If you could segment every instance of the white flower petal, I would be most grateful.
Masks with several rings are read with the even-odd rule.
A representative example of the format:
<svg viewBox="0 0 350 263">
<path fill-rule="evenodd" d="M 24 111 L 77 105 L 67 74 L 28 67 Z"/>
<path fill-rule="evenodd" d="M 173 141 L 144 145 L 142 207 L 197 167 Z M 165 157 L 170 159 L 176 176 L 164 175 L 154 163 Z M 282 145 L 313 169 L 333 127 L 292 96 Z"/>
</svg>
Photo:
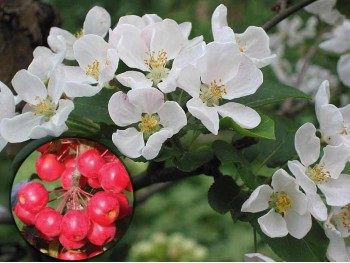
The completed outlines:
<svg viewBox="0 0 350 263">
<path fill-rule="evenodd" d="M 327 208 L 318 194 L 306 194 L 306 195 L 308 202 L 308 209 L 312 215 L 314 217 L 318 220 L 321 221 L 325 221 L 327 218 Z"/>
<path fill-rule="evenodd" d="M 241 63 L 242 57 L 237 45 L 233 43 L 220 43 L 212 42 L 205 47 L 205 51 L 204 55 L 199 58 L 196 65 L 200 73 L 202 82 L 208 85 L 214 80 L 223 84 L 225 84 L 230 80 L 237 74 L 240 63 Z"/>
<path fill-rule="evenodd" d="M 0 152 L 4 149 L 8 142 L 3 138 L 0 136 Z"/>
<path fill-rule="evenodd" d="M 119 62 L 119 58 L 115 49 L 108 49 L 107 52 L 107 59 L 105 67 L 102 70 L 100 74 L 99 80 L 99 84 L 103 86 L 106 82 L 108 82 L 114 78 L 115 77 L 115 73 L 118 67 Z"/>
<path fill-rule="evenodd" d="M 6 118 L 2 120 L 0 127 L 0 132 L 2 137 L 6 140 L 11 143 L 15 143 L 22 142 L 29 140 L 30 138 L 29 136 L 32 129 L 36 126 L 40 125 L 43 116 L 40 115 L 36 116 L 31 112 L 26 112 L 28 113 L 21 114 L 9 119 Z"/>
<path fill-rule="evenodd" d="M 311 123 L 306 123 L 300 127 L 297 131 L 295 135 L 295 148 L 302 163 L 306 166 L 308 166 L 314 163 L 318 160 L 320 153 L 320 140 L 316 135 L 316 130 L 315 126 Z"/>
<path fill-rule="evenodd" d="M 129 100 L 128 95 L 120 91 L 119 91 L 114 94 L 111 97 L 108 104 L 108 111 L 111 118 L 118 126 L 126 126 L 140 121 L 142 112 L 138 111 L 138 110 Z"/>
<path fill-rule="evenodd" d="M 306 174 L 306 169 L 299 161 L 295 160 L 291 161 L 288 161 L 288 166 L 293 175 L 296 177 L 297 182 L 306 193 L 311 194 L 316 194 L 317 190 L 317 188 L 315 184 Z"/>
<path fill-rule="evenodd" d="M 350 203 L 350 175 L 345 174 L 341 174 L 337 179 L 331 179 L 327 182 L 318 185 L 318 186 L 324 195 L 325 195 L 327 204 L 333 206 L 344 206 Z"/>
<path fill-rule="evenodd" d="M 161 130 L 151 135 L 148 139 L 145 146 L 142 151 L 142 156 L 146 157 L 145 158 L 145 159 L 150 160 L 154 158 L 158 155 L 163 143 L 174 134 L 171 131 L 167 129 L 161 129 Z"/>
<path fill-rule="evenodd" d="M 329 104 L 330 99 L 330 95 L 329 82 L 330 81 L 326 80 L 322 82 L 315 96 L 315 105 L 320 108 L 324 105 Z"/>
<path fill-rule="evenodd" d="M 12 80 L 12 84 L 15 90 L 20 97 L 25 101 L 31 104 L 35 105 L 40 101 L 37 99 L 45 99 L 47 96 L 47 90 L 43 82 L 36 76 L 32 74 L 28 71 L 23 69 L 17 72 Z"/>
<path fill-rule="evenodd" d="M 334 37 L 321 43 L 319 46 L 322 49 L 340 54 L 348 50 L 349 48 L 349 43 L 348 43 L 342 39 Z"/>
<path fill-rule="evenodd" d="M 184 22 L 180 24 L 179 25 L 179 26 L 183 35 L 184 38 L 187 39 L 188 39 L 189 36 L 191 32 L 192 27 L 192 23 L 190 22 Z"/>
<path fill-rule="evenodd" d="M 143 88 L 152 87 L 153 83 L 152 80 L 148 79 L 143 73 L 136 71 L 127 71 L 117 75 L 116 78 L 121 84 L 127 87 L 129 87 L 133 89 L 138 88 Z"/>
<path fill-rule="evenodd" d="M 195 98 L 199 98 L 200 88 L 201 86 L 200 75 L 198 71 L 194 66 L 190 65 L 189 65 L 180 71 L 177 82 L 180 88 L 184 90 L 190 95 Z"/>
<path fill-rule="evenodd" d="M 229 102 L 225 104 L 220 106 L 215 106 L 215 108 L 222 117 L 229 117 L 233 119 L 237 124 L 243 128 L 247 129 L 251 129 L 256 127 L 260 124 L 261 120 L 261 119 L 258 113 L 253 109 L 247 106 L 245 106 L 241 104 L 233 102 Z"/>
<path fill-rule="evenodd" d="M 295 182 L 292 183 L 286 186 L 287 187 L 283 190 L 279 190 L 285 192 L 291 200 L 292 204 L 292 208 L 291 209 L 300 215 L 301 215 L 305 214 L 308 210 L 307 199 L 304 193 L 299 190 L 299 185 Z M 293 180 L 296 180 L 293 178 L 292 176 Z"/>
<path fill-rule="evenodd" d="M 141 31 L 145 26 L 146 28 L 146 24 L 145 22 L 141 17 L 134 15 L 128 15 L 120 17 L 118 22 L 116 26 L 117 27 L 123 24 L 129 24 L 134 26 L 140 29 Z"/>
<path fill-rule="evenodd" d="M 243 55 L 241 64 L 239 66 L 238 73 L 227 83 L 225 85 L 227 89 L 227 93 L 223 95 L 223 98 L 231 100 L 232 99 L 238 98 L 249 95 L 254 94 L 263 82 L 263 74 L 253 63 L 247 56 Z"/>
<path fill-rule="evenodd" d="M 64 90 L 66 95 L 71 98 L 82 97 L 91 97 L 95 95 L 101 91 L 102 87 L 103 86 L 98 85 L 94 86 L 92 85 L 79 83 L 71 82 L 66 82 L 64 86 Z"/>
<path fill-rule="evenodd" d="M 83 26 L 83 30 L 84 34 L 94 34 L 103 37 L 106 35 L 111 25 L 111 18 L 109 14 L 105 9 L 101 7 L 96 6 L 89 10 L 89 11 L 86 16 Z"/>
<path fill-rule="evenodd" d="M 337 231 L 333 225 L 329 222 L 326 222 L 324 225 L 325 233 L 327 237 L 328 237 L 330 241 L 327 250 L 327 257 L 330 261 L 343 262 L 349 262 L 350 260 L 350 259 L 346 250 L 346 247 L 345 242 L 339 231 Z"/>
<path fill-rule="evenodd" d="M 208 130 L 215 135 L 219 134 L 218 133 L 219 127 L 219 117 L 217 111 L 214 107 L 208 107 L 198 98 L 193 98 L 188 101 L 186 105 L 188 109 L 188 110 L 195 118 L 199 119 Z"/>
<path fill-rule="evenodd" d="M 214 10 L 211 21 L 213 37 L 215 42 L 219 42 L 223 43 L 227 42 L 231 42 L 235 43 L 235 35 L 233 31 L 229 26 L 228 28 L 227 19 L 227 7 L 222 4 L 221 4 Z"/>
<path fill-rule="evenodd" d="M 337 71 L 340 79 L 346 86 L 350 87 L 350 54 L 346 54 L 346 55 L 341 56 L 337 64 Z"/>
<path fill-rule="evenodd" d="M 74 103 L 70 100 L 68 99 L 60 99 L 58 103 L 58 108 L 56 111 L 55 115 L 50 120 L 53 124 L 54 125 L 58 127 L 65 123 L 67 121 L 69 114 L 73 111 L 74 107 Z"/>
<path fill-rule="evenodd" d="M 340 111 L 336 106 L 331 104 L 323 105 L 323 106 L 318 108 L 316 104 L 316 115 L 320 125 L 320 129 L 322 133 L 322 135 L 326 137 L 330 137 L 333 135 L 340 134 L 343 130 L 343 119 L 342 115 Z"/>
<path fill-rule="evenodd" d="M 350 128 L 350 104 L 349 104 L 342 108 L 339 108 L 340 111 L 343 117 L 343 121 L 346 127 Z"/>
<path fill-rule="evenodd" d="M 73 49 L 73 44 L 75 43 L 76 39 L 74 35 L 67 31 L 60 28 L 54 27 L 50 28 L 50 32 L 47 40 L 50 47 L 55 53 L 59 53 L 65 51 L 66 51 L 65 58 L 70 60 L 74 60 L 75 59 Z M 59 36 L 63 37 L 65 41 L 63 43 Z"/>
<path fill-rule="evenodd" d="M 138 110 L 138 112 L 140 112 L 150 114 L 156 113 L 163 104 L 164 102 L 164 94 L 160 91 L 158 89 L 152 88 L 138 88 L 140 89 L 135 89 L 131 90 L 127 93 L 130 103 L 134 105 Z"/>
<path fill-rule="evenodd" d="M 44 122 L 43 124 L 33 127 L 34 128 L 30 131 L 29 136 L 32 139 L 39 139 L 48 136 L 58 137 L 59 136 L 68 129 L 67 125 L 64 123 L 61 124 L 57 126 L 55 125 L 50 121 L 48 122 Z"/>
<path fill-rule="evenodd" d="M 284 170 L 283 169 L 279 169 L 273 174 L 272 179 L 271 185 L 275 192 L 285 191 L 283 190 L 290 185 L 294 185 L 293 186 L 296 184 L 295 179 Z"/>
<path fill-rule="evenodd" d="M 15 112 L 15 100 L 14 96 L 12 92 L 4 83 L 0 81 L 0 122 L 2 118 L 10 118 L 14 116 Z"/>
<path fill-rule="evenodd" d="M 65 75 L 65 71 L 63 67 L 57 67 L 52 74 L 49 81 L 48 88 L 48 94 L 52 99 L 52 101 L 56 104 L 57 104 L 62 95 L 64 88 Z"/>
<path fill-rule="evenodd" d="M 331 178 L 336 179 L 337 179 L 341 172 L 342 172 L 349 157 L 348 148 L 344 145 L 335 146 L 327 145 L 324 149 L 324 154 L 321 160 L 320 159 L 320 164 L 324 164 L 323 172 L 324 171 L 328 171 L 330 174 Z"/>
<path fill-rule="evenodd" d="M 285 237 L 288 233 L 288 231 L 286 222 L 282 216 L 274 211 L 272 208 L 267 214 L 259 218 L 258 221 L 262 231 L 268 236 L 272 238 L 281 237 Z"/>
<path fill-rule="evenodd" d="M 243 212 L 249 212 L 254 213 L 262 211 L 268 209 L 271 196 L 273 193 L 273 191 L 271 187 L 267 185 L 261 185 L 255 189 L 250 196 L 243 204 L 241 210 Z"/>
<path fill-rule="evenodd" d="M 274 260 L 260 253 L 249 253 L 244 255 L 244 261 L 247 262 L 275 262 Z"/>
<path fill-rule="evenodd" d="M 302 215 L 301 215 L 297 213 L 292 210 L 288 210 L 288 214 L 284 217 L 285 220 L 287 225 L 288 231 L 292 236 L 298 239 L 300 239 L 304 237 L 310 230 L 312 225 L 312 221 L 310 213 L 306 213 Z"/>
<path fill-rule="evenodd" d="M 129 128 L 125 130 L 117 130 L 117 132 L 112 135 L 112 140 L 113 142 L 121 153 L 126 156 L 130 158 L 136 158 L 141 156 L 142 152 L 142 150 L 145 146 L 143 138 L 143 134 L 135 129 L 136 128 Z"/>
<path fill-rule="evenodd" d="M 179 132 L 181 128 L 182 128 L 187 124 L 187 120 L 186 115 L 182 108 L 179 105 L 179 104 L 173 101 L 166 101 L 161 107 L 158 111 L 158 114 L 160 119 L 159 124 L 160 124 L 165 128 L 172 131 L 173 135 Z"/>
</svg>

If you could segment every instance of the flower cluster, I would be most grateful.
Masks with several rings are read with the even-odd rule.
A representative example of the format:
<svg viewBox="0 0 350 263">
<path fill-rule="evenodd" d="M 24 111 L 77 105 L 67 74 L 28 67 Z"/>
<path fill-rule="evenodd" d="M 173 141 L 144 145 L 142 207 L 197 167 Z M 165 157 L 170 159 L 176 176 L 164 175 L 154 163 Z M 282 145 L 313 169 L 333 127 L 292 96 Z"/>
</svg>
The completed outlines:
<svg viewBox="0 0 350 263">
<path fill-rule="evenodd" d="M 48 135 L 56 137 L 69 129 L 67 122 L 73 109 L 76 98 L 96 96 L 103 88 L 117 88 L 108 103 L 108 113 L 118 128 L 111 139 L 122 154 L 131 158 L 143 157 L 148 160 L 156 158 L 164 142 L 175 135 L 187 125 L 188 118 L 192 116 L 200 121 L 208 131 L 216 135 L 219 130 L 219 116 L 232 118 L 237 124 L 246 129 L 252 129 L 259 125 L 261 118 L 255 110 L 231 100 L 255 93 L 264 80 L 260 68 L 270 64 L 274 58 L 269 49 L 269 38 L 262 28 L 250 26 L 243 34 L 236 34 L 227 24 L 227 11 L 225 6 L 219 5 L 213 14 L 212 21 L 213 43 L 204 43 L 202 35 L 189 40 L 191 29 L 191 22 L 179 23 L 171 19 L 163 19 L 154 14 L 147 14 L 141 17 L 133 15 L 121 17 L 115 27 L 111 29 L 111 17 L 102 7 L 94 7 L 88 12 L 81 31 L 75 34 L 59 28 L 52 28 L 48 40 L 49 48 L 39 47 L 34 50 L 34 58 L 28 69 L 21 70 L 13 77 L 12 84 L 18 95 L 16 99 L 5 85 L 1 85 L 1 103 L 2 111 L 0 129 L 2 149 L 7 142 L 15 143 L 44 137 Z M 15 114 L 15 103 L 21 101 L 26 103 L 21 114 Z M 117 72 L 120 60 L 131 70 Z M 181 97 L 173 95 L 181 89 Z M 120 86 L 111 85 L 118 81 Z M 104 40 L 108 33 L 108 41 Z"/>
</svg>

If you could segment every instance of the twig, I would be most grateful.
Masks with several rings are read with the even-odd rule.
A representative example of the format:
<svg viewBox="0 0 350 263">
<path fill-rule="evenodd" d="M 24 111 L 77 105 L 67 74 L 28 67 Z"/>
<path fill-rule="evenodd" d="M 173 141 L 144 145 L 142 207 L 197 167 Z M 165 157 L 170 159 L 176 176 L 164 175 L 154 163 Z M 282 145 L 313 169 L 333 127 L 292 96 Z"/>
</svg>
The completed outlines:
<svg viewBox="0 0 350 263">
<path fill-rule="evenodd" d="M 274 17 L 269 21 L 262 26 L 262 28 L 266 31 L 268 31 L 280 22 L 289 16 L 306 6 L 317 0 L 303 0 L 298 3 L 290 7 L 283 10 L 283 9 Z"/>
<path fill-rule="evenodd" d="M 151 186 L 144 192 L 138 195 L 136 195 L 136 199 L 135 201 L 136 205 L 138 205 L 143 202 L 145 201 L 154 194 L 162 191 L 170 187 L 176 183 L 174 182 L 164 182 L 166 183 L 162 183 L 155 185 Z"/>
</svg>

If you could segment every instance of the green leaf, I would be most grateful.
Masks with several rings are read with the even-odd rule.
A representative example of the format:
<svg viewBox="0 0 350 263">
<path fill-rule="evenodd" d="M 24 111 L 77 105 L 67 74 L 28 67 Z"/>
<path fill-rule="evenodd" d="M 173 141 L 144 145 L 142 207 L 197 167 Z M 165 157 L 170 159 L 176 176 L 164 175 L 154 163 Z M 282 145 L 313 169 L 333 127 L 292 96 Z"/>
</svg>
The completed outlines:
<svg viewBox="0 0 350 263">
<path fill-rule="evenodd" d="M 326 260 L 326 253 L 329 241 L 324 232 L 324 231 L 317 221 L 313 220 L 313 224 L 311 229 L 309 233 L 302 239 L 297 239 L 289 235 L 285 237 L 281 238 L 271 238 L 267 236 L 261 231 L 260 227 L 257 222 L 252 223 L 256 228 L 263 241 L 267 243 L 276 254 L 276 255 L 286 261 L 306 261 L 321 262 Z"/>
<path fill-rule="evenodd" d="M 185 172 L 189 172 L 193 171 L 209 161 L 213 159 L 213 154 L 209 146 L 204 146 L 202 147 L 197 149 L 196 151 L 192 152 L 184 152 L 181 156 L 174 158 L 174 165 L 180 170 Z"/>
<path fill-rule="evenodd" d="M 222 118 L 220 121 L 220 129 L 232 129 L 241 134 L 245 136 L 252 137 L 270 139 L 275 139 L 275 130 L 274 121 L 267 116 L 268 115 L 261 114 L 261 123 L 256 128 L 249 130 L 243 128 L 236 123 L 232 118 L 228 117 Z"/>
<path fill-rule="evenodd" d="M 234 101 L 244 105 L 255 108 L 260 107 L 265 105 L 277 103 L 283 101 L 288 98 L 293 98 L 310 99 L 310 97 L 301 91 L 295 88 L 279 83 L 272 83 L 264 82 L 257 92 L 252 95 L 237 99 Z"/>
<path fill-rule="evenodd" d="M 84 97 L 78 98 L 74 101 L 75 107 L 72 114 L 79 116 L 88 118 L 93 121 L 98 122 L 109 124 L 114 124 L 109 115 L 108 110 L 108 103 L 110 98 L 115 92 L 115 90 L 107 89 L 103 88 L 101 92 L 96 95 L 92 97 Z M 115 105 L 115 107 L 119 107 L 119 105 Z"/>
<path fill-rule="evenodd" d="M 227 213 L 231 208 L 232 204 L 237 196 L 239 195 L 240 189 L 235 182 L 232 177 L 228 176 L 224 176 L 217 178 L 213 184 L 209 189 L 208 194 L 208 202 L 211 207 L 217 212 L 221 214 Z"/>
</svg>

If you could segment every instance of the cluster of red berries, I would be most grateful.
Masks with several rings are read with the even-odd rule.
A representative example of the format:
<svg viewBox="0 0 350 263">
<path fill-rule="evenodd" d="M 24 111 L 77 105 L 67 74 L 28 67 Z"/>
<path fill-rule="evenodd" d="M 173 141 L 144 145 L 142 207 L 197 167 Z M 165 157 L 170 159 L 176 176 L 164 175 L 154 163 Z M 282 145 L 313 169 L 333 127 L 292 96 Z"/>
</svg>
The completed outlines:
<svg viewBox="0 0 350 263">
<path fill-rule="evenodd" d="M 62 140 L 45 144 L 37 149 L 41 154 L 35 165 L 38 176 L 42 181 L 56 183 L 60 180 L 60 186 L 50 191 L 38 180 L 28 182 L 19 189 L 17 195 L 18 201 L 14 209 L 15 215 L 27 226 L 33 226 L 39 238 L 48 242 L 58 242 L 59 248 L 56 254 L 59 259 L 72 260 L 83 259 L 94 256 L 104 251 L 109 244 L 122 235 L 122 231 L 117 231 L 116 222 L 131 214 L 132 210 L 126 192 L 132 192 L 132 186 L 127 171 L 119 159 L 108 150 L 87 140 L 62 139 Z"/>
</svg>

